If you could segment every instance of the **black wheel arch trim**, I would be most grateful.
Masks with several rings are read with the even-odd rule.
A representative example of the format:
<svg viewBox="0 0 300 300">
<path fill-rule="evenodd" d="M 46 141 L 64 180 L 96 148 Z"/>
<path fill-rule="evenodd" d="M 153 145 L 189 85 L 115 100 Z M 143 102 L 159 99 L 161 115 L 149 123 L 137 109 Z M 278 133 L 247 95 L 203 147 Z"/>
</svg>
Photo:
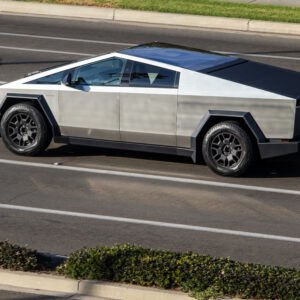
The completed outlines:
<svg viewBox="0 0 300 300">
<path fill-rule="evenodd" d="M 263 143 L 267 141 L 263 133 L 252 116 L 250 112 L 235 111 L 215 110 L 208 110 L 197 126 L 194 130 L 191 137 L 191 147 L 193 150 L 192 160 L 196 163 L 199 159 L 199 155 L 201 154 L 201 143 L 204 136 L 209 128 L 214 125 L 218 122 L 225 120 L 243 120 L 245 124 L 251 132 L 255 138 L 258 144 Z"/>
<path fill-rule="evenodd" d="M 55 118 L 52 113 L 51 110 L 42 94 L 27 94 L 11 93 L 7 93 L 0 107 L 0 120 L 7 108 L 15 104 L 20 103 L 26 101 L 32 101 L 36 103 L 42 111 L 46 117 L 48 121 L 51 126 L 53 137 L 58 136 L 60 136 L 60 130 Z M 10 101 L 15 102 L 10 105 Z"/>
</svg>

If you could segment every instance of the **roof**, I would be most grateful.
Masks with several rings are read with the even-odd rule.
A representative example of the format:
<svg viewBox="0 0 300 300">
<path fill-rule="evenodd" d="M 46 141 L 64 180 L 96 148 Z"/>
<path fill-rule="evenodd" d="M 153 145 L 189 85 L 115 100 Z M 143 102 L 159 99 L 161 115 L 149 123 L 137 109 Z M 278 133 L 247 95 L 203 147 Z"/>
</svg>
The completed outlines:
<svg viewBox="0 0 300 300">
<path fill-rule="evenodd" d="M 125 54 L 168 64 L 199 72 L 206 72 L 221 66 L 226 65 L 233 65 L 240 62 L 245 60 L 236 57 L 223 55 L 213 52 L 197 49 L 191 48 L 175 45 L 164 43 L 155 42 L 151 43 L 137 46 L 127 49 L 119 51 L 119 53 Z"/>
<path fill-rule="evenodd" d="M 246 63 L 241 64 L 237 64 L 229 68 L 224 68 L 212 71 L 208 74 L 222 79 L 228 80 L 245 85 L 264 90 L 270 92 L 278 94 L 291 98 L 300 99 L 300 90 L 299 86 L 300 78 L 300 73 L 298 72 L 273 66 L 251 61 L 247 61 Z"/>
</svg>

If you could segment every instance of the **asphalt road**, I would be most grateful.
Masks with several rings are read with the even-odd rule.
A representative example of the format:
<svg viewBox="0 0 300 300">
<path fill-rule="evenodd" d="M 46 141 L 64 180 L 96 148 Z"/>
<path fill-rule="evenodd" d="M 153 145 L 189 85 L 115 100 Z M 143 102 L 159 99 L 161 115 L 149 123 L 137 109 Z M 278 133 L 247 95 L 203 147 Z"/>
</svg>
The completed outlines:
<svg viewBox="0 0 300 300">
<path fill-rule="evenodd" d="M 7 151 L 0 140 L 0 204 L 29 207 L 32 211 L 26 211 L 0 207 L 0 239 L 28 245 L 41 251 L 64 255 L 85 246 L 112 245 L 116 243 L 135 243 L 143 246 L 180 251 L 188 250 L 218 256 L 229 256 L 235 260 L 300 268 L 300 158 L 296 156 L 263 162 L 245 178 L 225 178 L 215 175 L 205 165 L 194 165 L 189 159 L 171 156 L 77 147 L 54 145 L 42 156 L 33 158 L 15 156 Z M 0 15 L 0 81 L 8 81 L 22 77 L 25 73 L 97 54 L 125 48 L 127 44 L 139 44 L 157 40 L 211 50 L 242 53 L 241 57 L 251 54 L 254 60 L 300 71 L 300 39 L 274 36 L 198 30 L 183 28 L 140 26 L 133 24 L 113 24 L 109 22 L 91 22 L 18 16 Z M 53 170 L 44 166 L 4 164 L 1 159 L 22 161 L 52 165 L 58 163 Z M 102 174 L 80 170 L 66 170 L 65 166 L 124 172 L 120 174 Z M 243 189 L 231 186 L 217 186 L 219 182 L 242 185 Z M 295 191 L 261 191 L 263 187 Z M 186 180 L 165 180 L 155 175 L 173 177 Z M 30 208 L 49 209 L 54 211 L 34 211 Z M 177 226 L 173 224 L 191 225 L 197 228 Z M 133 177 L 132 173 L 141 174 L 141 178 Z M 191 183 L 188 179 L 196 179 L 198 183 Z M 114 217 L 127 218 L 125 222 Z M 103 216 L 95 220 L 94 215 Z M 292 242 L 290 237 L 299 239 Z M 145 220 L 151 223 L 141 224 Z M 86 214 L 77 216 L 73 213 Z M 146 178 L 145 174 L 154 176 Z"/>
<path fill-rule="evenodd" d="M 15 291 L 12 287 L 6 286 L 2 286 L 0 283 L 0 300 L 60 300 L 64 299 L 73 300 L 108 300 L 110 299 L 100 297 L 96 297 L 80 295 L 75 295 L 59 293 L 50 292 L 37 290 L 23 289 L 15 289 Z"/>
<path fill-rule="evenodd" d="M 8 291 L 4 290 L 0 290 L 0 299 L 3 300 L 50 300 L 63 299 L 60 297 L 49 296 L 47 295 L 33 294 L 29 293 Z"/>
</svg>

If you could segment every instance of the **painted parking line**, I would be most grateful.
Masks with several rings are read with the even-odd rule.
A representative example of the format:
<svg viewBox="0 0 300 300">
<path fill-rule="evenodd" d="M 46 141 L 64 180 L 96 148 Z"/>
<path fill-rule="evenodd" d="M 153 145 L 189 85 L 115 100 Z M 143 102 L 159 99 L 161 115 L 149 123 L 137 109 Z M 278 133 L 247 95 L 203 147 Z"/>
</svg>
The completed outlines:
<svg viewBox="0 0 300 300">
<path fill-rule="evenodd" d="M 180 183 L 196 185 L 204 186 L 208 186 L 233 189 L 253 191 L 293 195 L 300 196 L 300 190 L 293 190 L 273 188 L 266 187 L 245 185 L 229 183 L 203 180 L 176 177 L 156 175 L 137 173 L 122 171 L 116 171 L 100 169 L 89 168 L 68 166 L 60 165 L 54 165 L 42 163 L 28 162 L 13 160 L 0 159 L 0 164 L 6 164 L 22 166 L 52 169 L 63 171 L 67 171 L 87 173 L 102 175 L 114 176 L 132 178 L 151 180 Z"/>
<path fill-rule="evenodd" d="M 69 41 L 74 42 L 89 43 L 104 44 L 108 45 L 129 46 L 135 46 L 138 44 L 119 42 L 115 42 L 99 40 L 81 39 L 61 37 L 49 36 L 36 35 L 24 34 L 4 32 L 0 32 L 0 36 L 10 36 L 28 38 L 44 39 L 55 40 Z M 281 56 L 277 56 L 264 54 L 246 53 L 240 52 L 232 52 L 213 50 L 215 52 L 222 54 L 234 55 L 254 57 L 270 58 L 274 59 L 291 60 L 300 61 L 300 57 Z M 93 56 L 96 54 L 88 54 L 80 53 L 82 54 L 77 54 L 75 55 L 89 56 Z M 16 50 L 19 48 L 14 47 L 14 48 L 10 50 Z M 53 53 L 62 53 L 58 51 Z M 34 49 L 31 51 L 35 50 L 39 50 L 37 49 Z M 42 51 L 40 52 L 44 52 L 46 51 Z"/>
<path fill-rule="evenodd" d="M 0 85 L 5 84 L 7 82 L 1 81 L 0 80 Z"/>
<path fill-rule="evenodd" d="M 0 204 L 0 208 L 4 209 L 30 212 L 44 214 L 60 215 L 61 216 L 76 217 L 89 219 L 93 219 L 105 221 L 117 222 L 134 224 L 152 226 L 169 228 L 186 230 L 206 232 L 213 233 L 246 237 L 273 240 L 289 242 L 300 243 L 300 238 L 284 236 L 258 233 L 225 229 L 206 227 L 174 223 L 154 221 L 148 220 L 129 218 L 118 217 L 84 213 L 66 211 L 40 208 L 23 206 L 4 204 Z"/>
<path fill-rule="evenodd" d="M 92 54 L 73 52 L 69 52 L 53 50 L 42 49 L 24 48 L 17 47 L 1 46 L 0 44 L 0 49 L 14 50 L 19 51 L 39 52 L 46 53 L 61 54 L 70 55 L 83 56 L 90 57 L 98 55 L 96 54 Z"/>
</svg>

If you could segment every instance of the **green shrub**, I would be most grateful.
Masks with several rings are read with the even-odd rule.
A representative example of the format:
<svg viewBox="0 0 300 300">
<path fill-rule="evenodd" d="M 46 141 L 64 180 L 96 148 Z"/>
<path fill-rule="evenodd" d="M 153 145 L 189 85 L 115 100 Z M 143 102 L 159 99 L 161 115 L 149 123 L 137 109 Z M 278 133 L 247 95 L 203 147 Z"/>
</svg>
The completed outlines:
<svg viewBox="0 0 300 300">
<path fill-rule="evenodd" d="M 59 273 L 69 277 L 78 279 L 105 280 L 130 283 L 145 286 L 155 286 L 163 288 L 179 288 L 184 291 L 189 292 L 198 299 L 204 299 L 213 296 L 227 295 L 231 296 L 236 295 L 247 298 L 288 299 L 300 299 L 300 271 L 295 269 L 287 269 L 287 268 L 235 262 L 227 258 L 216 258 L 205 255 L 200 255 L 189 252 L 185 253 L 148 249 L 127 244 L 123 245 L 116 245 L 110 248 L 106 247 L 101 247 L 90 249 L 83 249 L 72 254 L 67 261 L 57 269 Z"/>
<path fill-rule="evenodd" d="M 6 241 L 4 242 L 0 242 L 0 268 L 7 269 L 24 271 L 28 271 L 43 270 L 50 268 L 50 259 L 36 251 L 28 249 L 25 247 L 21 247 L 17 245 L 12 244 Z"/>
</svg>

